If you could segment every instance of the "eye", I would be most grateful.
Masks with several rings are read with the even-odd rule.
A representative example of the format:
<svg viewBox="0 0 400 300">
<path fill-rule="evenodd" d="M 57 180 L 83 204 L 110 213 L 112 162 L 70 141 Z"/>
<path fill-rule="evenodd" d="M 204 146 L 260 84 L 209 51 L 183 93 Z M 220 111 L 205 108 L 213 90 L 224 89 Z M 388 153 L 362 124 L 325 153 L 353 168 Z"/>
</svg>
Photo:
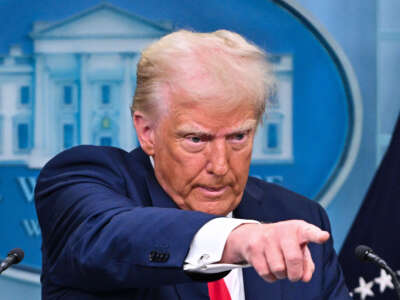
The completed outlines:
<svg viewBox="0 0 400 300">
<path fill-rule="evenodd" d="M 243 133 L 239 133 L 234 135 L 233 135 L 232 139 L 236 141 L 240 141 L 244 139 L 245 138 L 245 134 Z"/>
<path fill-rule="evenodd" d="M 190 152 L 198 152 L 204 149 L 205 146 L 207 141 L 207 137 L 200 136 L 198 135 L 189 134 L 189 135 L 184 136 L 182 140 L 182 145 L 184 148 L 185 149 Z"/>
<path fill-rule="evenodd" d="M 197 136 L 189 136 L 191 137 L 187 137 L 189 138 L 191 142 L 196 144 L 201 142 L 201 138 Z"/>
<path fill-rule="evenodd" d="M 233 148 L 234 149 L 238 150 L 242 149 L 248 145 L 249 141 L 250 141 L 248 137 L 251 130 L 246 130 L 248 131 L 234 133 L 228 137 L 230 138 L 228 139 Z"/>
<path fill-rule="evenodd" d="M 247 136 L 248 136 L 248 131 L 244 132 L 240 132 L 232 134 L 229 138 L 232 142 L 236 142 L 236 143 L 245 141 Z"/>
</svg>

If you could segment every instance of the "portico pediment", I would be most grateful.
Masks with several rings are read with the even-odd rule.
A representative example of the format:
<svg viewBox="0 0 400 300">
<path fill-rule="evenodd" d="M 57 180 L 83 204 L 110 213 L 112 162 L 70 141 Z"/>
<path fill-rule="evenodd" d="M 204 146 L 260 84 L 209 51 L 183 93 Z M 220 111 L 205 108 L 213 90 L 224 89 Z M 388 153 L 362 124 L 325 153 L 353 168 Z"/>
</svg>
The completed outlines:
<svg viewBox="0 0 400 300">
<path fill-rule="evenodd" d="M 48 24 L 45 26 L 35 26 L 34 30 L 31 35 L 33 39 L 56 39 L 113 38 L 142 38 L 159 37 L 170 31 L 170 28 L 145 19 L 120 9 L 109 4 L 102 4 L 93 8 L 61 21 L 54 24 Z"/>
<path fill-rule="evenodd" d="M 172 30 L 172 26 L 166 26 L 165 23 L 156 23 L 130 13 L 109 4 L 105 3 L 66 19 L 56 23 L 50 24 L 43 22 L 37 22 L 31 35 L 34 41 L 34 52 L 43 54 L 47 53 L 51 54 L 62 53 L 109 53 L 140 52 L 149 44 L 158 39 Z"/>
</svg>

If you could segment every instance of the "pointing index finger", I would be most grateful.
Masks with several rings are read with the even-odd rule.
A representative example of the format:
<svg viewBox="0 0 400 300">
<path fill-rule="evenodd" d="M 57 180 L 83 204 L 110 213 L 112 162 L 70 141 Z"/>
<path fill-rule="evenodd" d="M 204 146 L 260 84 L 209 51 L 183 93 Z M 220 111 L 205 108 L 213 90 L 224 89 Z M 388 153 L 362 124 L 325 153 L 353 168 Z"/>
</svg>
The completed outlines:
<svg viewBox="0 0 400 300">
<path fill-rule="evenodd" d="M 307 223 L 305 224 L 299 228 L 299 238 L 300 244 L 303 244 L 311 242 L 321 244 L 325 242 L 329 239 L 330 235 L 329 232 L 322 230 L 316 226 Z"/>
</svg>

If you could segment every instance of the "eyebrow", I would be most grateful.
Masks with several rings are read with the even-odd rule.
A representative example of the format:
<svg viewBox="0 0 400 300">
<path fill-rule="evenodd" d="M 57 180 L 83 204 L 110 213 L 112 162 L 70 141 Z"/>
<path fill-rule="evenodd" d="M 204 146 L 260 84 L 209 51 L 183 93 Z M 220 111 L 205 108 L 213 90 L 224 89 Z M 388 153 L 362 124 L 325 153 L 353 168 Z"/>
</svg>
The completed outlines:
<svg viewBox="0 0 400 300">
<path fill-rule="evenodd" d="M 242 132 L 248 131 L 256 128 L 257 124 L 257 121 L 253 119 L 248 119 L 240 125 L 232 130 L 231 133 Z"/>
<path fill-rule="evenodd" d="M 191 134 L 207 136 L 211 136 L 215 135 L 211 132 L 210 132 L 195 124 L 184 124 L 178 128 L 177 133 L 179 135 Z M 256 120 L 250 119 L 243 122 L 243 123 L 236 127 L 229 129 L 228 130 L 224 135 L 228 136 L 233 134 L 238 133 L 249 131 L 256 128 L 257 122 Z"/>
</svg>

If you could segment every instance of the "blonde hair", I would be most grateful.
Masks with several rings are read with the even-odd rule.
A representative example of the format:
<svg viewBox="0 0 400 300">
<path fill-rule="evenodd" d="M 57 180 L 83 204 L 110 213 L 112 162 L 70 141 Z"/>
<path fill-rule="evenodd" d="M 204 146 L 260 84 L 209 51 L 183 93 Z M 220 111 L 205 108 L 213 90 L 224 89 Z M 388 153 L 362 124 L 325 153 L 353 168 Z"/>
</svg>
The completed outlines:
<svg viewBox="0 0 400 300">
<path fill-rule="evenodd" d="M 249 101 L 254 107 L 257 120 L 261 120 L 266 106 L 266 102 L 273 92 L 275 82 L 265 52 L 236 33 L 225 30 L 220 30 L 210 33 L 196 33 L 185 30 L 181 30 L 167 35 L 149 46 L 143 52 L 137 68 L 137 85 L 131 109 L 132 113 L 137 110 L 152 116 L 157 116 L 161 108 L 160 103 L 166 104 L 166 88 L 170 91 L 179 91 L 190 97 L 194 101 L 213 101 L 218 94 L 218 101 L 215 105 L 229 107 L 230 103 L 245 101 Z"/>
</svg>

